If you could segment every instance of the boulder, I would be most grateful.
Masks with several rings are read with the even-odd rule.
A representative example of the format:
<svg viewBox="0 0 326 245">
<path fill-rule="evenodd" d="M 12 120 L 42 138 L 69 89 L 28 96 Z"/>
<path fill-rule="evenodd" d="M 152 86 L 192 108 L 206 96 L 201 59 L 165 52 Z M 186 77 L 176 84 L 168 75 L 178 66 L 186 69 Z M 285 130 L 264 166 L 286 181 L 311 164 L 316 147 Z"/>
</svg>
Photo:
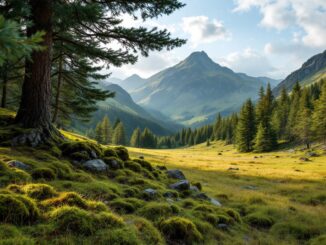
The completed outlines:
<svg viewBox="0 0 326 245">
<path fill-rule="evenodd" d="M 217 200 L 213 198 L 211 198 L 210 201 L 213 205 L 218 206 L 222 206 L 222 204 Z"/>
<path fill-rule="evenodd" d="M 91 171 L 102 172 L 106 171 L 108 168 L 106 164 L 100 159 L 93 159 L 95 160 L 90 160 L 83 163 L 82 166 Z"/>
<path fill-rule="evenodd" d="M 206 193 L 199 193 L 194 197 L 196 198 L 204 200 L 209 200 L 210 199 L 207 195 Z"/>
<path fill-rule="evenodd" d="M 188 180 L 182 180 L 178 182 L 170 185 L 170 188 L 173 189 L 180 191 L 189 190 L 190 188 L 190 184 Z"/>
<path fill-rule="evenodd" d="M 168 170 L 167 173 L 168 177 L 175 179 L 184 180 L 186 179 L 185 176 L 182 171 L 178 170 L 179 169 L 175 169 L 173 170 Z"/>
<path fill-rule="evenodd" d="M 9 167 L 16 168 L 23 170 L 30 170 L 31 168 L 30 166 L 22 162 L 15 160 L 11 160 L 13 161 L 9 161 L 7 164 Z"/>
<path fill-rule="evenodd" d="M 93 159 L 97 159 L 98 157 L 95 151 L 92 150 L 90 153 L 91 158 Z"/>
<path fill-rule="evenodd" d="M 196 192 L 196 193 L 200 191 L 197 186 L 190 186 L 190 191 Z"/>
<path fill-rule="evenodd" d="M 151 188 L 147 188 L 149 189 L 145 189 L 143 192 L 146 200 L 147 199 L 154 199 L 156 197 L 157 193 L 157 191 Z"/>
</svg>

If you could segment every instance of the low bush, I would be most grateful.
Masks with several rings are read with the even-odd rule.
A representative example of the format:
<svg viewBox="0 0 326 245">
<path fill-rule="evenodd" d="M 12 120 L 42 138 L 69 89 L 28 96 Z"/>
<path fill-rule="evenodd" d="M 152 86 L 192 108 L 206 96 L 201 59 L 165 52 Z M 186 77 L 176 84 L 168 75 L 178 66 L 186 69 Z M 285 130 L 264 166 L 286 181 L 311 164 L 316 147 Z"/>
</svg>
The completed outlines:
<svg viewBox="0 0 326 245">
<path fill-rule="evenodd" d="M 144 168 L 150 171 L 153 171 L 154 169 L 152 165 L 150 165 L 152 164 L 144 160 L 140 159 L 134 159 L 133 161 L 138 163 Z"/>
<path fill-rule="evenodd" d="M 180 211 L 178 207 L 174 205 L 171 205 L 163 203 L 149 203 L 144 207 L 140 209 L 139 209 L 138 213 L 142 216 L 152 221 L 158 221 L 158 220 L 167 218 L 174 215 L 178 214 Z"/>
<path fill-rule="evenodd" d="M 122 245 L 142 245 L 145 243 L 142 243 L 139 239 L 136 234 L 136 230 L 128 228 L 119 228 L 121 229 L 107 230 L 103 230 L 99 232 L 96 234 L 98 238 L 98 243 L 96 244 L 103 244 Z"/>
<path fill-rule="evenodd" d="M 130 203 L 124 200 L 120 199 L 117 199 L 109 203 L 109 206 L 116 212 L 120 214 L 130 214 L 136 211 L 136 207 Z"/>
<path fill-rule="evenodd" d="M 75 152 L 70 155 L 70 158 L 74 160 L 82 162 L 90 160 L 90 156 L 89 155 L 86 151 L 81 151 L 83 152 Z"/>
<path fill-rule="evenodd" d="M 78 142 L 68 141 L 70 142 L 66 142 L 60 145 L 60 149 L 62 150 L 62 155 L 70 157 L 73 153 L 80 152 L 87 152 L 90 157 L 94 152 L 97 156 L 97 157 L 101 157 L 102 155 L 102 150 L 100 146 L 90 142 Z"/>
<path fill-rule="evenodd" d="M 45 184 L 27 184 L 29 185 L 22 186 L 21 189 L 22 191 L 32 198 L 40 200 L 42 200 L 56 196 L 57 194 L 53 187 Z"/>
<path fill-rule="evenodd" d="M 193 222 L 185 218 L 179 217 L 172 217 L 160 223 L 160 229 L 164 235 L 167 241 L 172 244 L 189 244 L 200 243 L 203 239 L 202 235 L 201 234 L 197 229 L 197 228 Z"/>
<path fill-rule="evenodd" d="M 245 217 L 245 221 L 251 226 L 257 228 L 269 228 L 274 224 L 274 220 L 270 217 L 264 214 L 257 212 L 249 214 Z"/>
<path fill-rule="evenodd" d="M 117 147 L 114 149 L 119 158 L 123 161 L 126 161 L 130 159 L 129 156 L 128 150 L 124 147 Z"/>
<path fill-rule="evenodd" d="M 36 220 L 39 216 L 39 211 L 35 203 L 30 199 L 21 195 L 12 195 L 0 194 L 0 222 L 4 222 L 18 225 L 30 223 Z"/>
<path fill-rule="evenodd" d="M 37 168 L 33 170 L 31 174 L 33 178 L 33 179 L 38 180 L 38 179 L 53 180 L 56 178 L 56 174 L 55 173 L 52 169 L 48 168 Z"/>
</svg>

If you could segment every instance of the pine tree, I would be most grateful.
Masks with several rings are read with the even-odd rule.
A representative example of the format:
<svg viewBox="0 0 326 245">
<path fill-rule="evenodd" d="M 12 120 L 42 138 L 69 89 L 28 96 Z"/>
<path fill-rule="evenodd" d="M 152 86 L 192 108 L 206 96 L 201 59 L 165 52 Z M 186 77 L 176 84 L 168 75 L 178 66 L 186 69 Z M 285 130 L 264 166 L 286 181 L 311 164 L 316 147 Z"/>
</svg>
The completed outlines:
<svg viewBox="0 0 326 245">
<path fill-rule="evenodd" d="M 142 147 L 147 148 L 156 148 L 156 139 L 153 133 L 147 128 L 145 128 L 141 135 L 141 143 Z"/>
<path fill-rule="evenodd" d="M 100 122 L 96 125 L 95 132 L 95 140 L 99 143 L 103 143 L 103 132 L 102 123 Z"/>
<path fill-rule="evenodd" d="M 141 132 L 140 128 L 136 128 L 133 132 L 132 136 L 131 137 L 130 144 L 133 148 L 134 147 L 140 148 L 141 146 Z"/>
<path fill-rule="evenodd" d="M 322 89 L 321 94 L 319 98 L 315 103 L 315 109 L 313 115 L 313 125 L 314 133 L 317 139 L 318 140 L 322 140 L 325 144 L 326 142 L 326 82 L 322 82 Z"/>
<path fill-rule="evenodd" d="M 255 116 L 254 107 L 251 100 L 249 98 L 243 106 L 240 113 L 239 118 L 239 119 L 236 131 L 236 141 L 237 147 L 240 152 L 247 152 L 252 151 L 253 147 L 253 140 L 255 136 Z"/>
<path fill-rule="evenodd" d="M 112 140 L 113 144 L 118 145 L 126 145 L 126 137 L 124 127 L 122 122 L 120 122 L 115 128 L 113 134 Z"/>
<path fill-rule="evenodd" d="M 120 118 L 117 118 L 115 121 L 114 125 L 113 126 L 113 130 L 119 125 L 121 121 Z"/>
<path fill-rule="evenodd" d="M 104 144 L 108 144 L 112 142 L 112 130 L 109 118 L 107 117 L 109 116 L 105 116 L 102 121 L 101 124 L 102 129 L 103 133 L 103 142 Z"/>
<path fill-rule="evenodd" d="M 268 152 L 274 149 L 275 147 L 275 139 L 273 133 L 269 124 L 265 124 L 262 122 L 261 122 L 258 127 L 257 134 L 255 138 L 254 147 L 254 151 L 257 152 Z"/>
<path fill-rule="evenodd" d="M 290 99 L 287 93 L 285 88 L 284 87 L 281 91 L 281 95 L 276 104 L 276 108 L 273 114 L 272 122 L 273 128 L 275 128 L 277 135 L 279 139 L 286 139 L 288 138 L 287 131 L 287 127 L 289 114 L 290 108 Z"/>
</svg>

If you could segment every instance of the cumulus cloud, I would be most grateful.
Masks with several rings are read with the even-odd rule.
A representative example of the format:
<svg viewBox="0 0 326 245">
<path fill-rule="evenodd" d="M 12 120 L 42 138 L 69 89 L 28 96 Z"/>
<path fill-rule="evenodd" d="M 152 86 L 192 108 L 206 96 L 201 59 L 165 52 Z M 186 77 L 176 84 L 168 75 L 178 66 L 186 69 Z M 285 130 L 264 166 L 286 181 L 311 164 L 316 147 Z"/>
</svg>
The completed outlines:
<svg viewBox="0 0 326 245">
<path fill-rule="evenodd" d="M 275 70 L 275 69 L 271 64 L 266 56 L 262 55 L 258 52 L 250 48 L 247 48 L 241 52 L 235 52 L 231 53 L 225 58 L 221 60 L 221 63 L 225 66 L 229 67 L 233 70 L 237 72 L 241 72 L 254 76 L 263 76 L 272 75 Z"/>
<path fill-rule="evenodd" d="M 194 16 L 190 17 L 183 17 L 181 27 L 184 32 L 190 35 L 190 41 L 193 47 L 195 47 L 202 43 L 210 43 L 214 42 L 218 40 L 226 40 L 230 39 L 231 35 L 226 29 L 222 22 L 216 19 L 211 20 L 206 16 Z"/>
<path fill-rule="evenodd" d="M 235 0 L 235 5 L 234 12 L 239 12 L 248 11 L 252 8 L 258 8 L 262 16 L 261 25 L 267 27 L 282 30 L 292 26 L 297 26 L 305 33 L 302 36 L 300 41 L 306 46 L 315 47 L 326 47 L 326 0 Z"/>
</svg>

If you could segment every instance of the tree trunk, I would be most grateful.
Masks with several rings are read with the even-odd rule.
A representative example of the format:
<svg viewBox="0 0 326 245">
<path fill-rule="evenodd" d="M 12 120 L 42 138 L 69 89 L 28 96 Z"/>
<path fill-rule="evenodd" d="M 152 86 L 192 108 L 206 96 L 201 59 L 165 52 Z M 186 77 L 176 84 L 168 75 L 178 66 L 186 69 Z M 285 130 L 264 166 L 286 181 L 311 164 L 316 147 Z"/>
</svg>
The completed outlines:
<svg viewBox="0 0 326 245">
<path fill-rule="evenodd" d="M 54 113 L 52 122 L 55 123 L 56 123 L 58 115 L 59 109 L 59 104 L 61 88 L 62 79 L 63 59 L 63 55 L 61 52 L 60 54 L 58 68 L 58 74 L 57 87 L 57 91 L 55 100 Z"/>
<path fill-rule="evenodd" d="M 7 93 L 8 77 L 7 68 L 8 68 L 6 64 L 5 64 L 3 68 L 3 82 L 2 93 L 1 106 L 2 108 L 6 108 Z"/>
<path fill-rule="evenodd" d="M 34 51 L 31 57 L 31 61 L 26 60 L 25 70 L 25 74 L 20 105 L 16 118 L 16 122 L 20 123 L 23 127 L 27 128 L 50 129 L 51 127 L 51 114 L 50 110 L 51 94 L 51 61 L 52 39 L 52 21 L 53 5 L 52 7 L 53 0 L 29 0 L 29 4 L 31 8 L 31 16 L 32 26 L 27 28 L 27 35 L 30 36 L 39 31 L 46 31 L 41 44 L 45 49 L 41 51 Z"/>
</svg>

